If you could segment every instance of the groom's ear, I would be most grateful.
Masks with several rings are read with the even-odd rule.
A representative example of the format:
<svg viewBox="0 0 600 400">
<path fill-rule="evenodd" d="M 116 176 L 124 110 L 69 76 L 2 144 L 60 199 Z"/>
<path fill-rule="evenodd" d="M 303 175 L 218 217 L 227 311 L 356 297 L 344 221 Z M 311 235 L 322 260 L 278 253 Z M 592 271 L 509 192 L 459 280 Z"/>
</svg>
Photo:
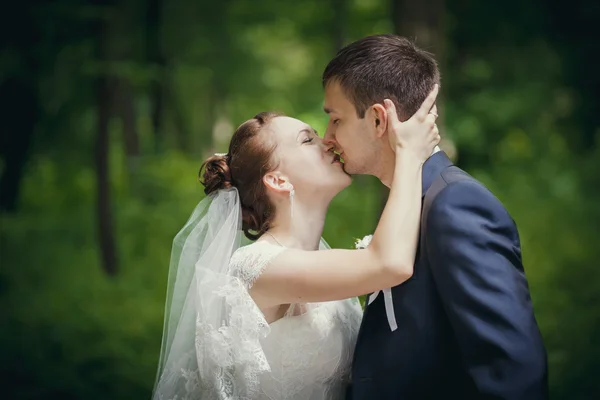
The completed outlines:
<svg viewBox="0 0 600 400">
<path fill-rule="evenodd" d="M 372 121 L 374 125 L 376 136 L 379 138 L 383 137 L 387 130 L 387 113 L 385 107 L 381 104 L 376 103 L 371 107 Z"/>
</svg>

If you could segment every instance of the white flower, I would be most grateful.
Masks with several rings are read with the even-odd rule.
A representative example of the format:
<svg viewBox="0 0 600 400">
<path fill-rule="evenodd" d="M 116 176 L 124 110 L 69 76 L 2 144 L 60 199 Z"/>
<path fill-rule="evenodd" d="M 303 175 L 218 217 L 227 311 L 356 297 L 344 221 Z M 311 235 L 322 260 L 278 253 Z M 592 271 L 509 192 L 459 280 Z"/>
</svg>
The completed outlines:
<svg viewBox="0 0 600 400">
<path fill-rule="evenodd" d="M 369 245 L 373 237 L 373 235 L 368 235 L 361 239 L 355 239 L 355 248 L 358 249 L 366 249 Z"/>
</svg>

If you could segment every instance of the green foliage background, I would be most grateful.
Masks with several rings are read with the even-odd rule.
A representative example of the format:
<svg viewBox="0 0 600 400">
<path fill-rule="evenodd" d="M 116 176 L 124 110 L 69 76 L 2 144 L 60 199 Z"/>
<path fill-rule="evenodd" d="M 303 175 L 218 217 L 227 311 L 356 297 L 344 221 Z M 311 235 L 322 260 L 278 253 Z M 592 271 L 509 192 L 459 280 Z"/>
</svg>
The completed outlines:
<svg viewBox="0 0 600 400">
<path fill-rule="evenodd" d="M 394 31 L 387 0 L 315 1 L 289 2 L 228 0 L 214 4 L 177 0 L 162 3 L 160 31 L 148 22 L 144 13 L 150 1 L 109 2 L 62 1 L 19 4 L 2 16 L 4 39 L 0 54 L 0 83 L 16 76 L 32 85 L 39 107 L 16 210 L 0 214 L 0 383 L 9 399 L 141 399 L 150 397 L 160 346 L 166 279 L 172 239 L 203 195 L 196 173 L 205 156 L 224 149 L 235 126 L 260 111 L 274 109 L 309 122 L 321 133 L 327 124 L 322 108 L 321 72 L 336 50 L 334 42 L 342 29 L 346 43 L 369 34 Z M 525 264 L 537 316 L 549 354 L 552 398 L 558 399 L 590 399 L 600 395 L 600 332 L 598 247 L 599 207 L 600 130 L 597 120 L 599 79 L 594 68 L 593 42 L 598 40 L 599 8 L 590 1 L 571 1 L 569 9 L 557 1 L 524 3 L 509 0 L 501 4 L 467 1 L 448 3 L 443 11 L 446 26 L 442 70 L 444 137 L 456 150 L 458 164 L 488 185 L 510 210 L 520 229 Z M 108 72 L 128 82 L 133 89 L 140 153 L 131 159 L 124 150 L 123 126 L 116 118 L 110 124 L 110 182 L 119 271 L 112 277 L 103 272 L 99 254 L 96 220 L 96 178 L 93 157 L 97 118 L 93 80 Z M 384 194 L 378 181 L 361 176 L 332 203 L 324 235 L 333 247 L 352 247 L 353 239 L 373 232 Z M 166 80 L 171 94 L 165 108 L 165 140 L 155 141 L 149 91 L 154 82 Z M 95 57 L 96 23 L 115 24 L 112 45 L 121 58 L 108 62 Z M 167 63 L 161 66 L 148 59 L 147 41 L 154 31 Z M 3 148 L 0 171 L 7 171 L 9 148 Z M 36 39 L 26 40 L 31 29 Z"/>
</svg>

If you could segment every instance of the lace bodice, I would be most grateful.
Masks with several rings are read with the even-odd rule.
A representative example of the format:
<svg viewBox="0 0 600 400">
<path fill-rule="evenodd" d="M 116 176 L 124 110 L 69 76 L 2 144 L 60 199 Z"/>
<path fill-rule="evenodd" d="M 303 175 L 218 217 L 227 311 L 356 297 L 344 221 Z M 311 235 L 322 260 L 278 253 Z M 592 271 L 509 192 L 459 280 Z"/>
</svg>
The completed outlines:
<svg viewBox="0 0 600 400">
<path fill-rule="evenodd" d="M 303 311 L 298 315 L 288 315 L 270 324 L 268 334 L 259 340 L 271 372 L 259 374 L 258 399 L 281 400 L 289 399 L 308 400 L 342 399 L 350 377 L 350 369 L 353 351 L 362 315 L 362 311 L 357 298 L 323 303 L 298 304 L 291 306 Z M 230 265 L 232 274 L 239 277 L 245 286 L 249 289 L 275 256 L 284 249 L 262 241 L 239 249 L 233 254 Z"/>
</svg>

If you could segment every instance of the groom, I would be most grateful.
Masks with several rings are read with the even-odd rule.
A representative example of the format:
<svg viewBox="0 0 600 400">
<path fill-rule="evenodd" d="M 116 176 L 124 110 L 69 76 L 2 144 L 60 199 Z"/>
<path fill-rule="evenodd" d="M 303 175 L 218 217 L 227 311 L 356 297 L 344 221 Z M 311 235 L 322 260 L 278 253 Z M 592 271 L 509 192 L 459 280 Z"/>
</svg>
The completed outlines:
<svg viewBox="0 0 600 400">
<path fill-rule="evenodd" d="M 349 398 L 354 400 L 419 399 L 504 399 L 535 400 L 548 398 L 546 353 L 535 318 L 523 265 L 517 227 L 505 208 L 483 185 L 452 164 L 444 152 L 438 151 L 423 165 L 423 202 L 421 236 L 412 278 L 400 285 L 371 295 L 366 307 L 355 350 Z M 381 104 L 386 97 L 395 102 L 401 122 L 408 119 L 418 108 L 440 78 L 436 62 L 432 55 L 418 48 L 407 39 L 393 35 L 378 35 L 364 38 L 343 48 L 328 65 L 322 75 L 325 94 L 325 110 L 330 119 L 325 138 L 327 143 L 341 152 L 346 173 L 375 175 L 388 187 L 392 181 L 395 154 L 389 147 L 387 138 L 377 136 L 379 124 L 387 124 L 387 117 Z"/>
</svg>

